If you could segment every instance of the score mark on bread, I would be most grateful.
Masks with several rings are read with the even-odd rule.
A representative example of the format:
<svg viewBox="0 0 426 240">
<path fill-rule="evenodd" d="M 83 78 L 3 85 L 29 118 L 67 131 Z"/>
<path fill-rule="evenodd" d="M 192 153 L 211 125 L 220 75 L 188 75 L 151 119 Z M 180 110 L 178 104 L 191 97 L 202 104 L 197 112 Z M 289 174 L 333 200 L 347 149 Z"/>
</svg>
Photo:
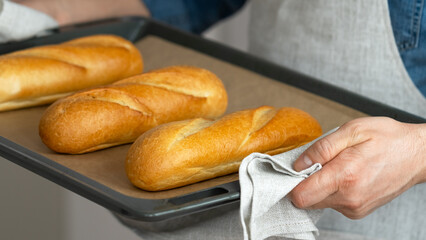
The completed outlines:
<svg viewBox="0 0 426 240">
<path fill-rule="evenodd" d="M 43 115 L 39 127 L 39 131 L 42 141 L 51 149 L 57 152 L 75 154 L 89 152 L 109 147 L 132 142 L 144 132 L 160 124 L 175 121 L 199 117 L 214 118 L 221 116 L 225 112 L 227 105 L 227 93 L 220 79 L 209 71 L 201 68 L 189 66 L 172 66 L 131 77 L 107 86 L 83 91 L 59 100 L 50 106 Z"/>
<path fill-rule="evenodd" d="M 294 108 L 282 108 L 278 109 L 268 106 L 264 106 L 259 108 L 236 112 L 225 116 L 218 120 L 195 119 L 164 124 L 148 131 L 140 136 L 132 145 L 128 153 L 126 161 L 126 170 L 129 180 L 136 186 L 144 190 L 153 191 L 165 190 L 182 186 L 231 173 L 237 172 L 242 159 L 251 153 L 256 152 L 271 154 L 277 154 L 287 151 L 305 144 L 320 136 L 322 132 L 320 125 L 314 118 L 304 111 Z"/>
<path fill-rule="evenodd" d="M 18 51 L 0 56 L 0 111 L 10 110 L 50 103 L 75 91 L 99 85 L 108 84 L 127 77 L 142 73 L 143 67 L 143 61 L 140 52 L 130 41 L 114 35 L 96 35 L 74 39 L 61 44 L 41 46 Z"/>
</svg>

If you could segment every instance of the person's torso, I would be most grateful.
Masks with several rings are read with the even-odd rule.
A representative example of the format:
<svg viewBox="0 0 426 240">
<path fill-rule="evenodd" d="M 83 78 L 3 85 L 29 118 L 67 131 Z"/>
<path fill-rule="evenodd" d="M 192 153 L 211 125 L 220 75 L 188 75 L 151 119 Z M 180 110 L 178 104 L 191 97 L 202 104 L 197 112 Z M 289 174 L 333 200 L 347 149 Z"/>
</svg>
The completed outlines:
<svg viewBox="0 0 426 240">
<path fill-rule="evenodd" d="M 393 34 L 386 0 L 372 1 L 365 0 L 359 1 L 318 0 L 312 1 L 282 0 L 271 0 L 265 1 L 253 0 L 250 34 L 250 52 L 290 68 L 365 96 L 426 118 L 426 99 L 421 93 L 410 78 L 399 55 Z"/>
<path fill-rule="evenodd" d="M 319 0 L 311 1 L 289 0 L 253 0 L 250 33 L 250 52 L 287 67 L 376 100 L 426 118 L 426 100 L 410 78 L 400 57 L 392 30 L 387 0 L 372 1 L 368 0 Z M 370 237 L 388 239 L 426 239 L 426 219 L 422 213 L 426 212 L 426 184 L 420 184 L 415 186 L 392 201 L 361 220 L 351 220 L 332 210 L 327 209 L 318 224 L 319 229 L 323 229 L 364 235 Z"/>
</svg>

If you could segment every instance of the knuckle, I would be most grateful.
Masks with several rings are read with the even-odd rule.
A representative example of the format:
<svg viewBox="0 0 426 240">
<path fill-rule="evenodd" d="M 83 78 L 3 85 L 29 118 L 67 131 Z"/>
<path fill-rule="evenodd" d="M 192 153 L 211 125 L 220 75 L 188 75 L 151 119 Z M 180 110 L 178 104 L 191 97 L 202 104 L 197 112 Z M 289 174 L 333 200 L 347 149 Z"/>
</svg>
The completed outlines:
<svg viewBox="0 0 426 240">
<path fill-rule="evenodd" d="M 359 164 L 360 160 L 362 157 L 357 149 L 351 148 L 353 149 L 341 153 L 340 158 L 344 159 L 345 163 L 341 170 L 340 185 L 344 190 L 348 191 L 352 191 L 352 192 L 358 188 L 363 186 L 365 181 L 364 175 L 362 171 L 364 166 Z"/>
<path fill-rule="evenodd" d="M 363 218 L 365 216 L 364 214 L 351 211 L 344 211 L 340 213 L 342 213 L 342 214 L 350 219 L 355 220 Z"/>
<path fill-rule="evenodd" d="M 365 207 L 365 202 L 359 195 L 355 193 L 356 194 L 347 194 L 345 198 L 345 199 L 341 205 L 341 207 L 344 211 L 346 216 L 352 219 L 359 219 L 365 216 L 366 216 Z"/>
<path fill-rule="evenodd" d="M 291 200 L 294 206 L 296 206 L 298 208 L 303 208 L 307 207 L 306 205 L 306 201 L 303 195 L 296 191 L 295 190 L 297 189 L 293 190 L 291 196 Z"/>
<path fill-rule="evenodd" d="M 342 188 L 346 190 L 355 188 L 358 185 L 359 179 L 357 174 L 355 174 L 352 168 L 351 168 L 348 167 L 343 169 L 342 174 L 343 176 L 341 182 Z"/>
<path fill-rule="evenodd" d="M 339 188 L 339 183 L 338 179 L 333 176 L 329 174 L 321 174 L 320 176 L 319 174 L 315 181 L 317 188 L 322 189 L 328 194 L 330 195 L 336 192 Z"/>
<path fill-rule="evenodd" d="M 346 209 L 347 209 L 354 214 L 357 214 L 361 212 L 361 208 L 363 205 L 362 201 L 356 199 L 352 199 L 348 201 L 347 201 L 344 205 Z"/>
<path fill-rule="evenodd" d="M 324 138 L 314 144 L 313 152 L 314 156 L 312 157 L 310 156 L 313 161 L 320 159 L 321 160 L 328 160 L 332 155 L 334 149 L 333 145 L 328 138 Z M 323 161 L 319 162 L 322 163 L 322 162 Z"/>
<path fill-rule="evenodd" d="M 360 139 L 362 136 L 362 134 L 365 130 L 365 123 L 364 119 L 356 119 L 343 126 L 349 133 L 349 136 L 354 140 Z"/>
</svg>

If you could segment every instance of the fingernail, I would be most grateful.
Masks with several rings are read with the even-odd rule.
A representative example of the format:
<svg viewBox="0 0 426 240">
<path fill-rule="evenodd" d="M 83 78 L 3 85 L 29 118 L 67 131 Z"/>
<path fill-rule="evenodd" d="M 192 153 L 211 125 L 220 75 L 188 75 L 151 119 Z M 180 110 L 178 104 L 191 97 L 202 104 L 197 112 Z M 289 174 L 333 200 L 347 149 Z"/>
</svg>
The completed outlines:
<svg viewBox="0 0 426 240">
<path fill-rule="evenodd" d="M 303 161 L 306 165 L 306 169 L 307 168 L 313 165 L 313 163 L 311 159 L 307 156 L 305 156 L 303 157 Z"/>
<path fill-rule="evenodd" d="M 300 160 L 295 162 L 294 167 L 296 171 L 301 171 L 308 168 L 313 165 L 313 163 L 311 159 L 307 156 L 303 156 L 301 160 L 300 162 Z"/>
</svg>

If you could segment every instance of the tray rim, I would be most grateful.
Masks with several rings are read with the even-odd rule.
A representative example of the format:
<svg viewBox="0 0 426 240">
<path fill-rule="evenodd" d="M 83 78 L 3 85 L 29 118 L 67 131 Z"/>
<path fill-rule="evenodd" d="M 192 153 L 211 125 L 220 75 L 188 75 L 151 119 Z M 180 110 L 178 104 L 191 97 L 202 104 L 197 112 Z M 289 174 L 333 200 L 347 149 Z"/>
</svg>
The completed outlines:
<svg viewBox="0 0 426 240">
<path fill-rule="evenodd" d="M 0 45 L 0 54 L 39 45 L 58 43 L 72 38 L 101 33 L 108 33 L 120 35 L 134 42 L 139 40 L 146 36 L 153 35 L 183 46 L 250 70 L 274 80 L 285 83 L 342 104 L 372 116 L 387 116 L 403 122 L 424 123 L 425 119 L 347 91 L 267 61 L 247 53 L 199 36 L 176 29 L 151 19 L 140 17 L 121 17 L 68 26 L 51 30 L 51 35 L 17 42 Z M 239 201 L 240 195 L 239 181 L 236 181 L 169 199 L 144 199 L 127 196 L 41 155 L 0 136 L 0 156 L 104 207 L 120 215 L 131 218 L 149 222 L 160 221 L 214 208 L 230 203 Z M 203 198 L 193 196 L 202 192 L 206 192 Z M 220 194 L 214 194 L 216 189 L 221 189 Z M 188 201 L 175 201 L 182 198 L 189 199 Z M 305 81 L 299 81 L 301 77 Z"/>
</svg>

